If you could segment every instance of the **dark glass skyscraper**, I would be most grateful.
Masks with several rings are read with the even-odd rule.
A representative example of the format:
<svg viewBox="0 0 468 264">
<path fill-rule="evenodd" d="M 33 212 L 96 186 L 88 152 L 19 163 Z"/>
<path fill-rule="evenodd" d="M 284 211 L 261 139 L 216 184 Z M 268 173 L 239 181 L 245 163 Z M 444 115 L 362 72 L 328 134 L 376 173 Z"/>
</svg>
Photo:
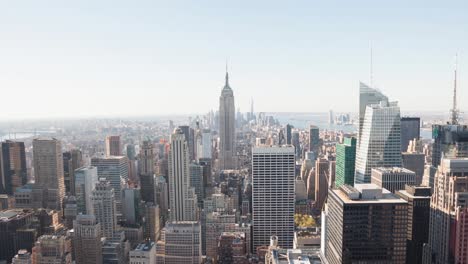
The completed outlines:
<svg viewBox="0 0 468 264">
<path fill-rule="evenodd" d="M 434 141 L 433 147 L 432 158 L 432 164 L 436 169 L 440 164 L 442 155 L 446 158 L 468 157 L 468 126 L 464 125 L 449 125 L 432 125 L 432 137 Z"/>
<path fill-rule="evenodd" d="M 357 140 L 353 137 L 351 138 L 345 138 L 343 144 L 336 144 L 336 169 L 335 184 L 337 188 L 344 184 L 347 184 L 353 186 L 354 184 L 355 165 L 356 157 L 356 146 Z"/>
<path fill-rule="evenodd" d="M 420 118 L 418 117 L 402 117 L 401 120 L 401 150 L 402 152 L 406 152 L 409 144 L 409 141 L 415 139 L 419 139 L 420 137 Z"/>
<path fill-rule="evenodd" d="M 0 193 L 12 195 L 16 188 L 26 184 L 27 182 L 27 171 L 24 142 L 17 142 L 8 140 L 1 143 L 1 155 L 0 174 L 1 178 L 0 185 Z"/>
</svg>

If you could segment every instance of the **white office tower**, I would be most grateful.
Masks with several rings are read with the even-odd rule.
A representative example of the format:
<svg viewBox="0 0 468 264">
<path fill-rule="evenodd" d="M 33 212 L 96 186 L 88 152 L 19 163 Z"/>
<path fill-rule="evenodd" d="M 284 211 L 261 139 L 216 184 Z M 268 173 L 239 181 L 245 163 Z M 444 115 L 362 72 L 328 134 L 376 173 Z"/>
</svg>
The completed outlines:
<svg viewBox="0 0 468 264">
<path fill-rule="evenodd" d="M 78 213 L 87 214 L 94 214 L 93 207 L 91 199 L 92 195 L 92 191 L 93 191 L 98 181 L 97 168 L 89 166 L 91 167 L 83 167 L 78 169 L 74 171 L 75 181 L 75 194 L 77 201 Z"/>
<path fill-rule="evenodd" d="M 37 204 L 41 203 L 41 207 L 61 211 L 65 192 L 63 161 L 61 142 L 54 138 L 38 138 L 33 140 L 33 155 L 35 179 L 35 188 L 38 189 L 40 194 L 36 199 L 35 203 Z"/>
<path fill-rule="evenodd" d="M 359 112 L 359 137 L 360 137 L 362 129 L 364 122 L 366 110 L 367 106 L 375 104 L 377 104 L 381 101 L 388 101 L 388 98 L 380 91 L 369 86 L 361 82 L 360 83 L 360 91 Z M 358 141 L 358 146 L 359 144 L 359 139 Z"/>
<path fill-rule="evenodd" d="M 252 162 L 253 196 L 252 200 L 253 206 L 253 243 L 254 249 L 260 246 L 268 245 L 272 235 L 276 235 L 282 248 L 293 248 L 294 226 L 295 190 L 295 149 L 291 146 L 285 146 L 281 147 L 275 146 L 273 147 L 257 147 L 253 148 L 252 153 L 253 157 Z"/>
<path fill-rule="evenodd" d="M 389 102 L 385 100 L 378 103 L 366 107 L 365 117 L 359 144 L 357 150 L 356 156 L 355 183 L 371 183 L 371 172 L 372 168 L 383 167 L 402 167 L 401 144 L 400 117 L 400 109 L 397 102 Z"/>
<path fill-rule="evenodd" d="M 95 189 L 92 193 L 92 198 L 91 198 L 93 205 L 93 210 L 97 220 L 101 224 L 102 236 L 107 238 L 111 238 L 113 237 L 117 221 L 116 216 L 116 209 L 114 195 L 114 191 L 109 181 L 107 181 L 104 179 L 100 179 L 100 181 L 96 184 Z"/>
<path fill-rule="evenodd" d="M 229 85 L 229 79 L 227 71 L 226 73 L 225 85 L 223 89 L 220 97 L 219 114 L 219 133 L 220 137 L 219 154 L 219 167 L 221 170 L 228 169 L 235 169 L 235 162 L 234 160 L 236 151 L 235 144 L 235 108 L 233 91 Z"/>
<path fill-rule="evenodd" d="M 176 128 L 171 136 L 168 162 L 169 170 L 169 195 L 170 199 L 169 203 L 170 209 L 170 221 L 192 221 L 196 220 L 196 216 L 197 200 L 194 189 L 190 187 L 189 160 L 189 152 L 187 143 L 183 132 L 180 128 Z"/>
<path fill-rule="evenodd" d="M 198 264 L 202 262 L 201 230 L 200 222 L 186 221 L 181 222 L 168 222 L 163 230 L 161 240 L 158 240 L 156 252 L 157 256 L 156 259 L 156 263 L 173 264 L 178 264 L 182 263 L 189 264 Z"/>
<path fill-rule="evenodd" d="M 212 157 L 212 141 L 211 130 L 207 129 L 203 129 L 198 138 L 197 139 L 197 159 L 211 159 Z"/>
<path fill-rule="evenodd" d="M 92 158 L 91 163 L 92 166 L 97 167 L 98 176 L 100 180 L 100 178 L 104 178 L 109 181 L 111 185 L 114 190 L 114 195 L 116 203 L 117 212 L 118 216 L 122 214 L 121 193 L 123 188 L 125 187 L 128 180 L 128 158 L 125 156 L 108 156 L 110 157 L 98 158 Z"/>
</svg>

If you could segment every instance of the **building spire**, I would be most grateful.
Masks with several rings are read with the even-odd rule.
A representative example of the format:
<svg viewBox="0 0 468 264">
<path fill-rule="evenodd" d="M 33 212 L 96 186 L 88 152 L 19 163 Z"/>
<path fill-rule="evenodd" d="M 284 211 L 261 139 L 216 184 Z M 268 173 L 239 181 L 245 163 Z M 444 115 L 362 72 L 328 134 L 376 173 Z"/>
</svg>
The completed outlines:
<svg viewBox="0 0 468 264">
<path fill-rule="evenodd" d="M 229 86 L 229 82 L 228 84 L 229 79 L 228 72 L 228 61 L 226 58 L 225 72 L 226 70 L 225 82 L 225 86 Z"/>
<path fill-rule="evenodd" d="M 457 61 L 458 57 L 456 53 L 455 60 L 454 79 L 453 101 L 453 107 L 451 110 L 451 122 L 453 125 L 457 125 L 459 122 L 459 113 L 460 113 L 457 107 Z"/>
</svg>

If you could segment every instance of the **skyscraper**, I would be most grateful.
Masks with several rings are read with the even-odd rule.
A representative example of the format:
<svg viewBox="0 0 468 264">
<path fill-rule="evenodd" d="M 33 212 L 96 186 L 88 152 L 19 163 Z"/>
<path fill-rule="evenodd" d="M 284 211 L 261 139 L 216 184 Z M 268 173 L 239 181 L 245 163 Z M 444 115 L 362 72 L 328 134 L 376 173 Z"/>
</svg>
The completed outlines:
<svg viewBox="0 0 468 264">
<path fill-rule="evenodd" d="M 417 264 L 422 263 L 422 259 L 423 245 L 428 242 L 429 221 L 430 209 L 431 188 L 423 186 L 406 186 L 404 190 L 396 192 L 398 196 L 408 202 L 407 220 L 408 226 L 406 249 L 406 263 Z"/>
<path fill-rule="evenodd" d="M 108 156 L 110 157 L 98 158 L 91 158 L 91 165 L 97 168 L 98 178 L 104 178 L 109 181 L 114 191 L 114 196 L 116 203 L 117 211 L 118 215 L 122 213 L 121 198 L 121 192 L 127 183 L 128 177 L 128 160 L 126 156 Z"/>
<path fill-rule="evenodd" d="M 97 220 L 101 227 L 102 236 L 109 238 L 113 237 L 117 222 L 116 213 L 116 208 L 114 196 L 114 191 L 109 181 L 107 181 L 104 179 L 100 179 L 96 185 L 91 198 L 93 205 L 93 210 Z"/>
<path fill-rule="evenodd" d="M 170 138 L 169 163 L 169 194 L 170 198 L 169 202 L 171 218 L 171 221 L 190 221 L 195 220 L 196 212 L 196 198 L 195 191 L 190 186 L 189 161 L 189 157 L 188 146 L 183 132 L 180 128 L 176 128 Z"/>
<path fill-rule="evenodd" d="M 236 151 L 235 142 L 236 138 L 235 129 L 235 109 L 234 96 L 233 91 L 229 85 L 229 79 L 228 72 L 226 72 L 225 85 L 223 89 L 220 97 L 219 112 L 219 133 L 220 137 L 219 154 L 219 167 L 221 170 L 226 169 L 235 169 L 235 161 Z"/>
<path fill-rule="evenodd" d="M 372 184 L 355 184 L 355 187 L 343 185 L 338 189 L 333 189 L 329 192 L 327 214 L 326 219 L 321 219 L 325 223 L 325 239 L 322 240 L 326 259 L 330 264 L 373 263 L 387 263 L 404 264 L 406 260 L 407 208 L 407 202 L 386 190 Z"/>
<path fill-rule="evenodd" d="M 112 136 L 107 136 L 106 139 L 106 156 L 121 156 L 122 154 L 122 148 L 120 138 L 120 136 L 116 135 Z"/>
<path fill-rule="evenodd" d="M 329 182 L 330 174 L 330 165 L 329 160 L 322 158 L 316 160 L 315 167 L 315 201 L 314 206 L 317 210 L 321 210 L 326 199 L 327 198 Z"/>
<path fill-rule="evenodd" d="M 388 101 L 388 98 L 382 92 L 367 85 L 361 82 L 360 83 L 360 87 L 359 110 L 359 128 L 358 147 L 360 144 L 360 138 L 362 133 L 362 129 L 363 127 L 366 114 L 366 110 L 367 106 L 369 106 L 373 104 L 377 104 L 381 101 Z"/>
<path fill-rule="evenodd" d="M 440 165 L 442 157 L 447 158 L 468 157 L 468 125 L 448 124 L 446 125 L 432 125 L 432 137 L 434 141 L 433 145 L 432 154 L 432 165 L 436 168 Z"/>
<path fill-rule="evenodd" d="M 155 193 L 154 170 L 154 148 L 152 143 L 148 140 L 142 142 L 143 143 L 140 149 L 139 161 L 138 166 L 138 170 L 141 186 L 141 198 L 146 202 L 151 202 L 155 203 Z"/>
<path fill-rule="evenodd" d="M 97 168 L 92 166 L 88 167 L 83 167 L 79 169 L 75 170 L 75 185 L 74 183 L 75 189 L 75 195 L 77 200 L 78 212 L 84 214 L 94 214 L 92 201 L 91 200 L 91 196 L 94 189 L 98 180 Z"/>
<path fill-rule="evenodd" d="M 292 133 L 292 145 L 294 146 L 295 150 L 295 155 L 298 160 L 301 158 L 302 150 L 301 152 L 300 137 L 299 131 L 295 131 L 293 132 Z"/>
<path fill-rule="evenodd" d="M 24 185 L 27 183 L 27 169 L 26 162 L 25 149 L 24 142 L 17 142 L 8 140 L 1 143 L 0 178 L 0 193 L 12 195 L 14 193 L 15 189 Z"/>
<path fill-rule="evenodd" d="M 320 144 L 319 129 L 317 126 L 311 125 L 309 128 L 309 150 L 314 152 L 316 156 L 319 154 L 320 150 Z"/>
<path fill-rule="evenodd" d="M 352 137 L 353 138 L 345 138 L 343 144 L 336 144 L 336 168 L 335 185 L 338 189 L 342 184 L 347 184 L 353 186 L 354 184 L 355 165 L 356 157 L 356 138 Z"/>
<path fill-rule="evenodd" d="M 284 146 L 282 147 L 255 147 L 252 151 L 252 162 L 253 196 L 252 200 L 253 214 L 253 238 L 254 250 L 259 246 L 264 246 L 269 244 L 270 237 L 274 235 L 278 236 L 281 246 L 285 248 L 293 248 L 295 193 L 294 189 L 295 181 L 295 155 L 293 146 Z"/>
<path fill-rule="evenodd" d="M 433 192 L 430 205 L 430 213 L 429 236 L 428 243 L 424 249 L 424 263 L 434 263 L 438 264 L 449 263 L 465 263 L 468 255 L 468 244 L 465 239 L 468 235 L 468 200 L 468 158 L 457 158 L 453 159 L 443 159 L 435 175 Z"/>
<path fill-rule="evenodd" d="M 409 142 L 412 140 L 421 138 L 420 137 L 420 118 L 418 117 L 402 117 L 401 120 L 401 148 L 402 152 L 406 152 L 408 148 Z"/>
<path fill-rule="evenodd" d="M 82 152 L 78 149 L 74 149 L 70 151 L 68 151 L 63 153 L 64 176 L 65 187 L 66 193 L 70 193 L 75 196 L 74 190 L 75 192 L 74 182 L 75 184 L 74 175 L 74 171 L 79 168 L 83 166 L 82 157 Z"/>
<path fill-rule="evenodd" d="M 396 102 L 381 101 L 380 103 L 367 106 L 363 125 L 360 136 L 360 144 L 357 145 L 356 162 L 355 183 L 369 183 L 371 178 L 371 169 L 377 167 L 402 167 L 401 146 L 400 117 L 400 109 Z"/>
<path fill-rule="evenodd" d="M 96 217 L 93 215 L 78 215 L 76 220 L 74 221 L 73 226 L 74 233 L 73 238 L 73 244 L 75 260 L 76 264 L 98 264 L 102 263 L 102 254 L 101 235 L 101 231 L 100 224 L 96 221 Z"/>
<path fill-rule="evenodd" d="M 38 189 L 42 189 L 45 196 L 41 197 L 42 203 L 46 208 L 62 211 L 62 205 L 65 194 L 63 163 L 61 142 L 54 138 L 49 139 L 41 138 L 35 138 L 33 142 L 34 170 L 35 174 L 35 184 Z"/>
<path fill-rule="evenodd" d="M 51 263 L 58 264 L 72 264 L 71 244 L 71 240 L 67 237 L 62 235 L 42 235 L 37 241 L 32 251 L 32 262 L 35 264 L 47 264 Z"/>
</svg>

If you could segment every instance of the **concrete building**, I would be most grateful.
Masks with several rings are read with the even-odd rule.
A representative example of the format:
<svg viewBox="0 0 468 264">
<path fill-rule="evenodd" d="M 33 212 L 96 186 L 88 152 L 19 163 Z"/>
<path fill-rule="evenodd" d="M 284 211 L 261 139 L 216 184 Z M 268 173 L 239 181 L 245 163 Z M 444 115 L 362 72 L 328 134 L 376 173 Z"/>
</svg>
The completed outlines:
<svg viewBox="0 0 468 264">
<path fill-rule="evenodd" d="M 217 256 L 217 263 L 229 263 L 244 264 L 248 264 L 246 244 L 245 238 L 245 234 L 241 232 L 222 232 L 218 239 Z"/>
<path fill-rule="evenodd" d="M 407 185 L 404 190 L 397 191 L 396 194 L 401 198 L 408 202 L 407 220 L 408 224 L 407 232 L 406 251 L 406 264 L 418 264 L 422 263 L 423 249 L 423 245 L 428 242 L 429 230 L 430 209 L 431 187 L 415 186 L 409 186 Z"/>
<path fill-rule="evenodd" d="M 114 191 L 109 181 L 107 181 L 104 179 L 100 179 L 92 193 L 91 199 L 93 206 L 93 211 L 96 217 L 98 223 L 100 223 L 102 234 L 102 236 L 108 238 L 112 238 L 114 234 L 117 222 L 116 211 L 115 199 L 114 195 Z"/>
<path fill-rule="evenodd" d="M 421 185 L 424 174 L 425 162 L 425 154 L 423 153 L 411 153 L 405 152 L 403 153 L 402 154 L 402 166 L 407 169 L 415 172 L 416 179 L 415 180 L 415 184 L 417 185 Z"/>
<path fill-rule="evenodd" d="M 101 264 L 102 262 L 101 228 L 100 223 L 98 223 L 94 215 L 78 215 L 76 219 L 73 224 L 73 244 L 75 260 L 75 264 Z"/>
<path fill-rule="evenodd" d="M 371 179 L 371 169 L 377 167 L 401 167 L 402 164 L 401 149 L 400 114 L 400 109 L 396 102 L 381 101 L 380 103 L 367 106 L 363 125 L 356 154 L 356 162 L 355 183 L 370 183 Z"/>
<path fill-rule="evenodd" d="M 435 175 L 433 193 L 431 199 L 430 210 L 429 239 L 428 243 L 424 248 L 424 258 L 423 263 L 435 263 L 439 264 L 446 263 L 466 263 L 468 254 L 468 243 L 465 242 L 468 235 L 468 226 L 464 223 L 468 222 L 468 158 L 455 158 L 453 159 L 443 159 Z"/>
<path fill-rule="evenodd" d="M 353 136 L 352 138 L 345 138 L 343 144 L 336 144 L 336 168 L 335 185 L 338 189 L 341 185 L 345 184 L 353 186 L 354 184 L 354 180 L 356 157 L 356 146 L 357 140 Z"/>
<path fill-rule="evenodd" d="M 46 235 L 39 237 L 32 251 L 32 264 L 72 264 L 71 241 L 69 237 L 58 235 Z"/>
<path fill-rule="evenodd" d="M 201 240 L 201 227 L 199 222 L 184 221 L 182 222 L 168 222 L 163 230 L 162 238 L 157 244 L 156 254 L 157 258 L 156 259 L 157 263 L 174 264 L 184 263 L 191 264 L 198 264 L 202 263 Z"/>
<path fill-rule="evenodd" d="M 229 85 L 229 78 L 228 73 L 226 71 L 225 84 L 220 97 L 219 112 L 219 133 L 220 137 L 219 148 L 219 167 L 221 170 L 230 169 L 235 169 L 236 146 L 235 145 L 236 138 L 235 127 L 235 109 L 234 96 L 233 91 Z"/>
<path fill-rule="evenodd" d="M 31 255 L 27 250 L 21 249 L 23 250 L 19 250 L 17 255 L 12 259 L 12 264 L 32 264 L 32 260 Z"/>
<path fill-rule="evenodd" d="M 130 251 L 130 264 L 156 264 L 156 247 L 154 242 L 148 241 L 138 245 L 134 250 Z"/>
<path fill-rule="evenodd" d="M 7 140 L 7 141 L 1 143 L 0 164 L 0 194 L 4 194 L 13 195 L 16 189 L 26 184 L 27 182 L 27 168 L 25 150 L 24 142 L 19 142 Z"/>
<path fill-rule="evenodd" d="M 75 182 L 74 186 L 75 188 L 74 192 L 77 200 L 78 212 L 84 214 L 94 214 L 93 209 L 92 200 L 91 202 L 92 193 L 98 181 L 97 167 L 88 166 L 90 167 L 83 167 L 75 170 L 74 174 Z"/>
<path fill-rule="evenodd" d="M 111 136 L 107 136 L 106 139 L 106 156 L 121 156 L 122 154 L 122 147 L 119 135 L 115 135 Z"/>
<path fill-rule="evenodd" d="M 384 188 L 388 190 L 393 193 L 399 190 L 404 190 L 406 185 L 415 185 L 415 181 L 416 177 L 414 172 L 404 168 L 398 167 L 379 167 L 372 169 L 372 174 L 371 183 L 375 184 L 381 188 Z"/>
<path fill-rule="evenodd" d="M 37 192 L 38 196 L 34 198 L 39 206 L 40 202 L 43 207 L 59 211 L 62 210 L 63 200 L 65 193 L 63 163 L 61 146 L 61 142 L 58 140 L 53 138 L 49 139 L 41 138 L 33 139 L 33 153 L 34 161 L 35 183 L 35 187 L 41 192 Z"/>
<path fill-rule="evenodd" d="M 404 264 L 406 259 L 407 211 L 407 202 L 386 190 L 379 187 L 374 184 L 355 184 L 355 186 L 343 185 L 338 189 L 331 190 L 328 199 L 328 215 L 322 220 L 326 223 L 325 228 L 324 249 L 326 259 L 329 264 L 337 264 L 342 263 L 347 264 L 360 262 L 365 263 L 387 263 Z"/>
<path fill-rule="evenodd" d="M 315 199 L 314 206 L 317 210 L 321 210 L 326 200 L 328 193 L 329 182 L 330 174 L 330 165 L 329 160 L 322 158 L 316 160 L 315 171 Z"/>
<path fill-rule="evenodd" d="M 253 189 L 252 193 L 253 221 L 253 245 L 255 249 L 260 246 L 269 245 L 270 236 L 274 234 L 280 238 L 280 244 L 286 248 L 292 248 L 293 244 L 295 195 L 294 187 L 295 181 L 295 154 L 294 147 L 290 146 L 285 146 L 281 147 L 257 147 L 252 149 L 252 171 Z"/>
<path fill-rule="evenodd" d="M 188 146 L 183 133 L 181 129 L 177 128 L 171 136 L 171 143 L 169 153 L 169 195 L 170 217 L 171 221 L 191 221 L 196 220 L 197 199 L 194 189 L 190 187 L 189 158 Z"/>
</svg>

